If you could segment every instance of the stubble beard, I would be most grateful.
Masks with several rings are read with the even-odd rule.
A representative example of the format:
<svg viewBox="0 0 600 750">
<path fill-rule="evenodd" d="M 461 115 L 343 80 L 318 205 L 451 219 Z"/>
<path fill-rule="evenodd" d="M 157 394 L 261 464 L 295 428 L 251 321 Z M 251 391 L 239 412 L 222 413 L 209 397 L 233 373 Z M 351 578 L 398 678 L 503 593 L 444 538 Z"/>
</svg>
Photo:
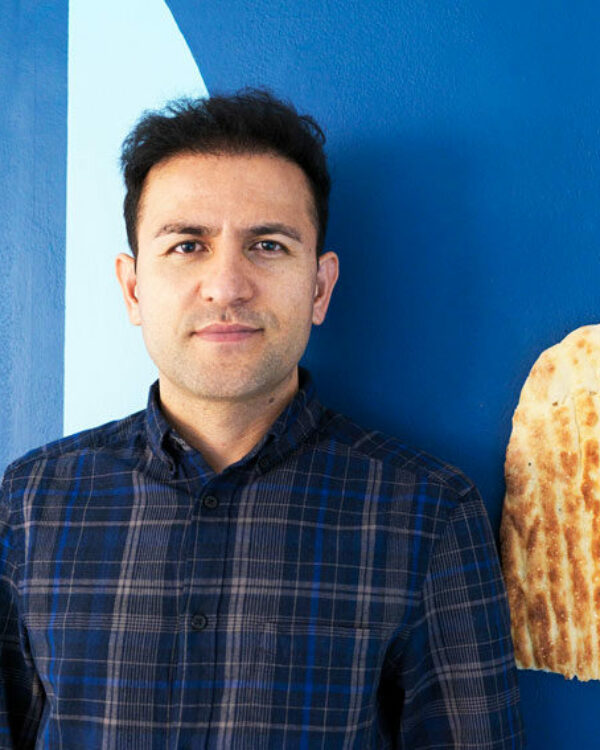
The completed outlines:
<svg viewBox="0 0 600 750">
<path fill-rule="evenodd" d="M 287 383 L 296 378 L 298 363 L 308 343 L 309 328 L 302 337 L 295 336 L 278 346 L 273 344 L 263 349 L 259 356 L 249 352 L 247 362 L 242 355 L 234 355 L 229 358 L 216 350 L 212 360 L 206 351 L 200 357 L 191 335 L 183 348 L 170 347 L 170 351 L 156 357 L 149 348 L 149 352 L 163 378 L 165 376 L 183 397 L 206 402 L 243 403 L 285 392 Z M 265 335 L 259 332 L 257 336 Z"/>
<path fill-rule="evenodd" d="M 282 386 L 296 375 L 298 363 L 307 345 L 311 327 L 309 323 L 304 331 L 295 331 L 283 341 L 276 338 L 281 328 L 279 320 L 269 312 L 261 313 L 238 309 L 232 316 L 227 311 L 200 318 L 196 316 L 185 321 L 183 338 L 176 346 L 172 340 L 169 345 L 153 346 L 154 341 L 146 340 L 146 346 L 161 375 L 161 380 L 166 377 L 182 397 L 207 402 L 231 402 L 242 403 L 277 393 Z M 244 362 L 244 353 L 232 351 L 231 356 L 219 351 L 218 344 L 214 351 L 214 358 L 210 359 L 210 345 L 195 340 L 194 332 L 214 322 L 232 322 L 249 325 L 261 330 L 256 336 L 276 336 L 275 340 L 268 341 L 259 356 L 250 350 L 247 355 L 248 360 Z"/>
<path fill-rule="evenodd" d="M 297 364 L 285 364 L 284 359 L 273 352 L 265 352 L 259 361 L 253 364 L 245 364 L 234 361 L 228 363 L 200 364 L 180 355 L 172 358 L 166 375 L 173 384 L 193 398 L 204 401 L 239 402 L 250 401 L 273 392 L 295 372 Z"/>
</svg>

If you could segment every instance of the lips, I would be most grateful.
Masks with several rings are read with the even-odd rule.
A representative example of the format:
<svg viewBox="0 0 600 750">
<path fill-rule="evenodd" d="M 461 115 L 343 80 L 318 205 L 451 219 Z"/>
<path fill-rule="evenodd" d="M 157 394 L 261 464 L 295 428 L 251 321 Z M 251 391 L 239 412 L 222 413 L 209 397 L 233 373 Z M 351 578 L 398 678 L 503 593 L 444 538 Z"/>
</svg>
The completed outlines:
<svg viewBox="0 0 600 750">
<path fill-rule="evenodd" d="M 221 342 L 233 342 L 242 341 L 250 338 L 261 332 L 262 329 L 251 326 L 240 324 L 225 324 L 220 323 L 216 324 L 211 324 L 195 331 L 193 335 L 206 341 Z"/>
</svg>

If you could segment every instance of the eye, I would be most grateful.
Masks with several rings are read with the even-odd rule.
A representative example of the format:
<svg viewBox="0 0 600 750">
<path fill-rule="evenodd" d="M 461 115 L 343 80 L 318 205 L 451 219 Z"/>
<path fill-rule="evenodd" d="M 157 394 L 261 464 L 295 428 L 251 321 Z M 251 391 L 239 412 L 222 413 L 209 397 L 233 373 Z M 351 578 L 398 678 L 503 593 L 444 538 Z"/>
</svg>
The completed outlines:
<svg viewBox="0 0 600 750">
<path fill-rule="evenodd" d="M 253 245 L 253 248 L 267 255 L 283 253 L 287 252 L 287 249 L 280 243 L 274 240 L 261 240 Z"/>
<path fill-rule="evenodd" d="M 202 249 L 202 245 L 198 241 L 192 240 L 187 240 L 177 244 L 172 248 L 172 252 L 180 254 L 190 254 Z"/>
</svg>

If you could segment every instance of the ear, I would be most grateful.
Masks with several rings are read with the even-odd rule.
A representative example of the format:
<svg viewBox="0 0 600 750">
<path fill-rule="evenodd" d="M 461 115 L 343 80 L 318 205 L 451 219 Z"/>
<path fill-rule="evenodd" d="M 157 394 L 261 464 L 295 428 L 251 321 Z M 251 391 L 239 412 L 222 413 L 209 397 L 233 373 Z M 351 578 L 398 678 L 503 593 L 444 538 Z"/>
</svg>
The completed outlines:
<svg viewBox="0 0 600 750">
<path fill-rule="evenodd" d="M 313 311 L 312 322 L 317 325 L 321 324 L 325 318 L 333 289 L 337 281 L 339 273 L 339 263 L 338 256 L 333 252 L 327 252 L 318 258 L 318 267 L 316 283 L 315 295 L 313 303 Z"/>
<path fill-rule="evenodd" d="M 116 274 L 122 291 L 128 314 L 131 323 L 137 326 L 141 325 L 141 320 L 137 295 L 137 278 L 134 258 L 126 254 L 122 253 L 116 257 Z"/>
</svg>

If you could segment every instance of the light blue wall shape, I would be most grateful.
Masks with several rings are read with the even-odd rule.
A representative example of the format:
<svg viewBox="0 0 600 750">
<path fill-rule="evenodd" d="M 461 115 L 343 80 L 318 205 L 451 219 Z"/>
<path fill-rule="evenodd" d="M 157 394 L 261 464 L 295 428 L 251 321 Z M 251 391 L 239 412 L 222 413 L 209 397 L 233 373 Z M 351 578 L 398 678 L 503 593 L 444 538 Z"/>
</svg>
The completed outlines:
<svg viewBox="0 0 600 750">
<path fill-rule="evenodd" d="M 67 3 L 59 0 L 49 4 L 23 0 L 3 4 L 0 40 L 0 87 L 2 94 L 0 113 L 0 386 L 0 474 L 9 461 L 36 445 L 61 435 L 63 395 L 64 268 L 67 76 Z"/>
<path fill-rule="evenodd" d="M 521 385 L 539 352 L 581 324 L 600 321 L 600 86 L 599 4 L 587 2 L 566 5 L 558 0 L 507 0 L 503 3 L 333 0 L 323 4 L 296 0 L 234 0 L 218 5 L 168 0 L 211 92 L 264 83 L 316 116 L 328 132 L 334 185 L 328 246 L 341 254 L 341 275 L 327 323 L 314 337 L 306 361 L 314 371 L 322 399 L 370 425 L 392 432 L 462 467 L 480 486 L 494 526 L 498 527 L 504 490 L 502 462 Z M 571 683 L 556 675 L 522 672 L 520 680 L 529 746 L 535 750 L 597 749 L 600 735 L 600 683 Z"/>
<path fill-rule="evenodd" d="M 129 325 L 114 271 L 114 257 L 120 252 L 128 252 L 125 229 L 122 217 L 123 187 L 118 161 L 121 143 L 144 109 L 163 106 L 168 99 L 183 95 L 206 96 L 206 87 L 185 41 L 163 0 L 105 0 L 98 2 L 71 0 L 69 10 L 68 196 L 67 215 L 64 430 L 67 434 L 129 414 L 145 406 L 148 387 L 157 378 L 155 369 L 144 348 L 140 330 Z"/>
</svg>

